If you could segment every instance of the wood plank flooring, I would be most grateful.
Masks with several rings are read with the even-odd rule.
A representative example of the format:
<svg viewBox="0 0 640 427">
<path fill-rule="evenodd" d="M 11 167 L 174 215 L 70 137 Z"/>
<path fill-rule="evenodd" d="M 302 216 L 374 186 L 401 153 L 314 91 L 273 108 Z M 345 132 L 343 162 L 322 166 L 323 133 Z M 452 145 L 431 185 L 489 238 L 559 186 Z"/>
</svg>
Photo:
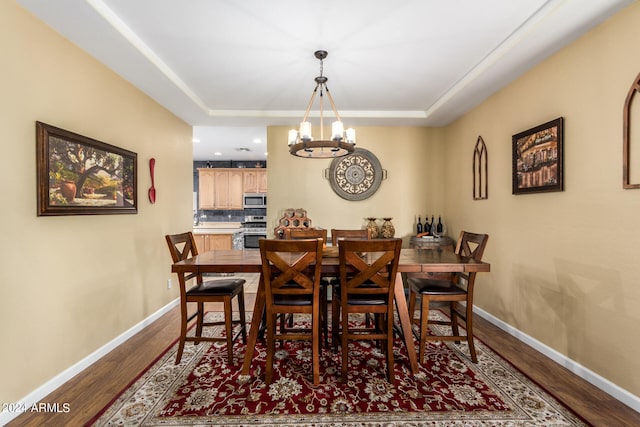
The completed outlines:
<svg viewBox="0 0 640 427">
<path fill-rule="evenodd" d="M 70 412 L 52 414 L 26 413 L 13 420 L 7 426 L 28 426 L 39 427 L 45 425 L 82 426 L 105 406 L 179 336 L 179 308 L 177 307 L 133 337 L 42 400 L 47 403 L 69 403 Z M 572 373 L 478 316 L 474 319 L 475 335 L 560 400 L 594 426 L 640 426 L 640 414 Z M 255 298 L 255 280 L 249 280 L 246 289 L 247 310 L 252 309 Z M 221 311 L 221 306 L 212 305 L 207 309 Z"/>
</svg>

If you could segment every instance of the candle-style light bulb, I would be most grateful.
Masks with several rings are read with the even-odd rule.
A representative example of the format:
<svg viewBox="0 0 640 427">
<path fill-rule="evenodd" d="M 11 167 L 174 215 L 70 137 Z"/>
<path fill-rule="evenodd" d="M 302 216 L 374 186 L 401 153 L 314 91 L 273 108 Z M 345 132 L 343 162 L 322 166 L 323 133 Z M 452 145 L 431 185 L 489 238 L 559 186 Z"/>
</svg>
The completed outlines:
<svg viewBox="0 0 640 427">
<path fill-rule="evenodd" d="M 348 143 L 353 144 L 355 145 L 356 141 L 356 136 L 355 129 L 351 128 L 348 128 L 346 131 L 346 139 Z"/>
<path fill-rule="evenodd" d="M 310 140 L 312 139 L 311 134 L 311 123 L 305 121 L 300 124 L 300 138 L 303 140 Z"/>
<path fill-rule="evenodd" d="M 336 121 L 332 123 L 332 140 L 335 140 L 339 141 L 343 138 L 344 130 L 343 123 L 340 121 Z"/>
<path fill-rule="evenodd" d="M 290 146 L 296 143 L 298 136 L 298 132 L 294 129 L 290 129 L 288 135 L 288 145 Z"/>
</svg>

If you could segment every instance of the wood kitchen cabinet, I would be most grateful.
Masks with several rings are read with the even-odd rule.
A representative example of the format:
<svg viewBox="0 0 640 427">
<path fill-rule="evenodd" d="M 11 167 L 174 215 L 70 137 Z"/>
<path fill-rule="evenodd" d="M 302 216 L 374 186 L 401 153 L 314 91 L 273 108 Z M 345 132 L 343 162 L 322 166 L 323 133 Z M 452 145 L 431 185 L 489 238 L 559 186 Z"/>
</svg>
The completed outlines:
<svg viewBox="0 0 640 427">
<path fill-rule="evenodd" d="M 236 169 L 229 170 L 228 200 L 229 198 L 229 209 L 243 209 L 243 171 Z"/>
<path fill-rule="evenodd" d="M 266 169 L 262 168 L 257 168 L 255 169 L 245 169 L 243 172 L 243 193 L 267 193 L 267 174 Z"/>
<path fill-rule="evenodd" d="M 231 169 L 221 168 L 205 168 L 203 169 L 198 169 L 199 177 L 198 193 L 199 205 L 199 209 L 243 209 L 243 171 L 236 168 Z"/>
<path fill-rule="evenodd" d="M 214 169 L 215 182 L 214 193 L 214 208 L 219 209 L 229 209 L 229 171 L 225 170 L 218 169 Z"/>
<path fill-rule="evenodd" d="M 214 169 L 198 169 L 199 178 L 198 185 L 198 203 L 199 209 L 215 209 L 214 197 L 215 183 Z"/>
<path fill-rule="evenodd" d="M 203 253 L 210 250 L 231 250 L 233 247 L 233 234 L 194 234 L 194 239 L 199 253 Z"/>
<path fill-rule="evenodd" d="M 266 193 L 267 191 L 267 171 L 268 170 L 264 169 L 262 170 L 258 170 L 257 174 L 258 188 L 258 193 Z"/>
</svg>

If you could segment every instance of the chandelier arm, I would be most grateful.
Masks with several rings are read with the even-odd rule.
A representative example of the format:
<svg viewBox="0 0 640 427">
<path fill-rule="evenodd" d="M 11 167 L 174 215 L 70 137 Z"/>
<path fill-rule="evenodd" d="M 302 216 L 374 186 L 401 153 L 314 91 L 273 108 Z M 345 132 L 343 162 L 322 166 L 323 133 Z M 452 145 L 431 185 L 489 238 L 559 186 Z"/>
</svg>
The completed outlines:
<svg viewBox="0 0 640 427">
<path fill-rule="evenodd" d="M 324 116 L 324 96 L 323 87 L 326 88 L 326 84 L 321 84 L 320 91 L 319 101 L 320 115 L 319 120 L 320 118 L 320 141 L 324 140 Z"/>
<path fill-rule="evenodd" d="M 325 87 L 326 93 L 328 97 L 333 111 L 335 116 L 338 121 L 341 121 L 341 119 L 334 102 L 329 90 L 329 89 L 325 83 Z"/>
<path fill-rule="evenodd" d="M 313 102 L 317 93 L 318 88 L 321 84 L 317 83 L 313 91 L 309 102 L 307 107 L 303 118 L 302 121 L 303 122 L 307 121 Z"/>
</svg>

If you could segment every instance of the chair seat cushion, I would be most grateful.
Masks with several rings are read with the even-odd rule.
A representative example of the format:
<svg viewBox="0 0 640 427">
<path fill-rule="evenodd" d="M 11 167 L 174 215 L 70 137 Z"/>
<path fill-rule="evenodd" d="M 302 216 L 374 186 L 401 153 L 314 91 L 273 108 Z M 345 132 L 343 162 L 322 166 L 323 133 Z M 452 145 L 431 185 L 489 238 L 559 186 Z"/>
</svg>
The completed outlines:
<svg viewBox="0 0 640 427">
<path fill-rule="evenodd" d="M 302 295 L 274 295 L 274 305 L 282 305 L 305 306 L 312 306 L 312 296 Z"/>
<path fill-rule="evenodd" d="M 383 305 L 387 303 L 386 295 L 353 295 L 353 294 L 348 297 L 347 304 L 352 305 Z M 334 287 L 334 293 L 338 301 L 341 294 L 340 287 L 339 285 Z M 374 284 L 372 284 L 368 287 L 378 287 Z M 367 287 L 366 283 L 363 287 Z"/>
<path fill-rule="evenodd" d="M 190 289 L 186 292 L 188 296 L 220 296 L 233 295 L 239 291 L 246 281 L 243 279 L 222 279 L 220 280 L 216 280 L 206 281 Z"/>
<path fill-rule="evenodd" d="M 420 278 L 410 278 L 408 281 L 409 286 L 418 293 L 425 295 L 463 295 L 467 292 L 462 288 L 451 282 L 446 280 L 439 280 Z"/>
<path fill-rule="evenodd" d="M 284 305 L 303 306 L 312 305 L 312 295 L 304 294 L 299 295 L 293 294 L 274 294 L 273 296 L 274 302 L 273 300 L 274 305 Z M 290 289 L 301 288 L 298 284 L 294 282 L 284 284 L 283 288 L 292 288 Z"/>
</svg>

